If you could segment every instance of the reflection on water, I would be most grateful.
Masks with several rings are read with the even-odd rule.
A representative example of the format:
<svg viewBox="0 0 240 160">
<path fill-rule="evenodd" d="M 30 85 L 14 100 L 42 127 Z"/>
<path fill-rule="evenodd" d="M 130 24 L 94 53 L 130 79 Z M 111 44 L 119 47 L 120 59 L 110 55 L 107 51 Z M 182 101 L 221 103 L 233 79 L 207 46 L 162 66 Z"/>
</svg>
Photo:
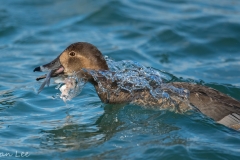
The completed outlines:
<svg viewBox="0 0 240 160">
<path fill-rule="evenodd" d="M 50 151 L 61 151 L 82 150 L 96 147 L 97 146 L 116 138 L 116 136 L 120 138 L 114 144 L 117 148 L 123 145 L 124 141 L 129 138 L 135 135 L 145 135 L 143 134 L 159 136 L 157 144 L 161 142 L 161 145 L 173 145 L 178 144 L 187 145 L 187 141 L 178 136 L 171 132 L 178 131 L 180 128 L 176 127 L 163 121 L 167 117 L 161 116 L 165 114 L 159 111 L 151 115 L 147 114 L 152 112 L 150 109 L 149 111 L 143 110 L 138 110 L 139 106 L 133 106 L 115 105 L 106 105 L 104 108 L 105 113 L 98 117 L 95 123 L 91 124 L 76 124 L 72 118 L 71 120 L 71 115 L 67 115 L 66 120 L 64 126 L 60 126 L 55 129 L 47 130 L 43 130 L 40 132 L 44 135 L 41 140 L 40 148 Z M 134 115 L 137 110 L 139 116 Z M 144 128 L 141 126 L 145 126 Z M 125 132 L 127 133 L 120 133 Z"/>
</svg>

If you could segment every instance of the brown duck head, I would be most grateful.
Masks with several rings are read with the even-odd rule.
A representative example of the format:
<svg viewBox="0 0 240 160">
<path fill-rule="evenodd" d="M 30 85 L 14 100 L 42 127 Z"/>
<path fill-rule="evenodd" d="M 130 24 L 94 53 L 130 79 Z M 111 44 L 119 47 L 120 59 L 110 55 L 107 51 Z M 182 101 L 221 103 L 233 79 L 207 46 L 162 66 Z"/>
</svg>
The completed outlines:
<svg viewBox="0 0 240 160">
<path fill-rule="evenodd" d="M 46 84 L 49 85 L 51 76 L 52 77 L 56 77 L 60 75 L 71 75 L 75 72 L 79 72 L 80 77 L 83 69 L 96 70 L 108 70 L 108 67 L 106 62 L 101 52 L 93 45 L 89 43 L 83 42 L 78 42 L 72 44 L 65 49 L 58 57 L 49 63 L 35 68 L 33 72 L 37 71 L 41 72 L 46 71 L 51 71 L 46 75 L 41 76 L 36 79 L 37 80 L 38 80 L 46 78 L 46 79 L 40 88 L 38 92 L 40 92 Z"/>
</svg>

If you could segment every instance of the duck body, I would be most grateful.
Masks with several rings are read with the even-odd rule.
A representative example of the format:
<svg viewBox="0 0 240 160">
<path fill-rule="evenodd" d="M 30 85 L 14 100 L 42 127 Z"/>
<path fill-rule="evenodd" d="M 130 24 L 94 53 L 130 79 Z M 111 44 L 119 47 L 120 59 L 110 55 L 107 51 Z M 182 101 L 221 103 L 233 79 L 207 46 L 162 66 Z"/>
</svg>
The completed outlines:
<svg viewBox="0 0 240 160">
<path fill-rule="evenodd" d="M 116 104 L 131 103 L 137 105 L 155 109 L 166 109 L 182 113 L 189 110 L 193 110 L 198 111 L 210 117 L 219 123 L 234 129 L 240 129 L 240 102 L 212 88 L 201 85 L 183 82 L 178 82 L 168 83 L 167 85 L 176 87 L 177 88 L 182 88 L 189 91 L 188 99 L 179 96 L 179 95 L 170 90 L 166 86 L 164 90 L 171 96 L 169 98 L 165 98 L 161 97 L 157 98 L 152 95 L 148 89 L 141 89 L 130 92 L 125 90 L 121 90 L 118 94 L 115 89 L 118 89 L 117 82 L 110 82 L 105 79 L 101 81 L 101 85 L 106 87 L 107 92 L 101 92 L 101 90 L 96 82 L 93 83 L 100 98 L 102 102 L 110 104 Z"/>
<path fill-rule="evenodd" d="M 62 75 L 68 76 L 77 73 L 77 76 L 94 85 L 99 97 L 102 102 L 110 104 L 125 104 L 130 103 L 150 108 L 170 109 L 182 113 L 185 111 L 192 109 L 199 111 L 215 120 L 215 121 L 229 127 L 236 129 L 240 129 L 240 102 L 212 88 L 200 85 L 182 82 L 177 82 L 162 84 L 161 89 L 169 94 L 169 97 L 157 96 L 159 97 L 154 96 L 151 93 L 149 88 L 142 88 L 134 90 L 130 92 L 129 91 L 119 87 L 118 80 L 110 80 L 100 74 L 105 71 L 111 72 L 102 54 L 96 47 L 89 43 L 83 42 L 78 42 L 73 44 L 72 44 L 63 51 L 56 59 L 49 63 L 35 68 L 34 71 L 50 71 L 48 75 L 42 76 L 36 79 L 38 80 L 46 78 L 46 79 L 40 88 L 39 92 L 43 89 L 44 85 L 48 85 L 51 77 L 56 77 Z M 182 89 L 183 95 L 188 95 L 186 96 L 181 96 L 174 91 L 173 87 Z M 93 76 L 89 70 L 91 70 L 97 73 L 97 81 L 95 76 Z M 114 75 L 114 72 L 110 74 Z"/>
</svg>

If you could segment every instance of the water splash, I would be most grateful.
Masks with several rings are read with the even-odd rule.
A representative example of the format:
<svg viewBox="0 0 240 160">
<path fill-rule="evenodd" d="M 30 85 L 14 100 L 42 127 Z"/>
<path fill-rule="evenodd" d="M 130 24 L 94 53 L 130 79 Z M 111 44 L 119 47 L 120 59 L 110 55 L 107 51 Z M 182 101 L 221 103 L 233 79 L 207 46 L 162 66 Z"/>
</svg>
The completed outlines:
<svg viewBox="0 0 240 160">
<path fill-rule="evenodd" d="M 110 70 L 108 71 L 97 71 L 91 70 L 90 73 L 93 77 L 96 82 L 97 82 L 100 89 L 100 92 L 108 92 L 107 89 L 109 86 L 104 85 L 101 80 L 103 76 L 104 77 L 109 81 L 118 83 L 117 84 L 117 88 L 115 92 L 117 93 L 121 90 L 125 90 L 129 92 L 129 93 L 133 93 L 135 90 L 144 89 L 148 89 L 153 97 L 156 99 L 163 98 L 169 99 L 170 97 L 169 92 L 173 93 L 178 96 L 187 99 L 189 96 L 189 92 L 187 89 L 181 88 L 177 88 L 168 83 L 164 83 L 164 79 L 166 79 L 169 77 L 167 75 L 155 69 L 148 67 L 146 67 L 134 61 L 126 60 L 116 62 L 112 60 L 107 57 L 105 57 L 106 60 L 108 64 Z"/>
<path fill-rule="evenodd" d="M 155 69 L 148 67 L 142 65 L 137 62 L 128 60 L 119 61 L 117 62 L 112 60 L 105 56 L 105 58 L 110 69 L 105 71 L 87 70 L 84 69 L 84 71 L 89 73 L 94 79 L 98 84 L 99 89 L 98 93 L 108 93 L 108 90 L 113 82 L 117 83 L 117 87 L 114 91 L 117 95 L 122 89 L 130 93 L 134 93 L 135 90 L 144 89 L 149 90 L 152 97 L 156 99 L 163 98 L 167 99 L 171 98 L 170 93 L 174 93 L 176 95 L 185 99 L 189 98 L 189 91 L 183 88 L 177 88 L 163 81 L 169 77 L 167 75 Z M 70 100 L 79 94 L 86 82 L 82 79 L 78 79 L 77 74 L 75 74 L 67 78 L 63 81 L 66 84 L 59 87 L 61 92 L 60 98 L 65 101 Z M 106 86 L 106 80 L 108 82 Z M 103 80 L 104 77 L 104 82 Z"/>
<path fill-rule="evenodd" d="M 72 76 L 69 76 L 62 81 L 63 82 L 59 84 L 56 88 L 57 90 L 58 88 L 61 92 L 60 96 L 58 93 L 57 97 L 58 96 L 65 102 L 70 100 L 75 97 L 79 94 L 81 93 L 82 89 L 86 83 L 87 82 L 80 78 L 80 80 L 75 72 Z M 65 83 L 63 86 L 62 83 Z"/>
</svg>

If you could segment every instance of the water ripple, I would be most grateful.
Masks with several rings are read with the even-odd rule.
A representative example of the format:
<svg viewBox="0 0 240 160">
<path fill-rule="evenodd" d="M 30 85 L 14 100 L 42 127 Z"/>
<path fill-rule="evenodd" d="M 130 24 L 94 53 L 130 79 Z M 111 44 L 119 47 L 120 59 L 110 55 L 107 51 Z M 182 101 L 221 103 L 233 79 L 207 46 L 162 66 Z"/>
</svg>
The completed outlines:
<svg viewBox="0 0 240 160">
<path fill-rule="evenodd" d="M 0 153 L 30 152 L 30 159 L 67 159 L 160 159 L 239 159 L 239 146 L 240 140 L 239 133 L 223 126 L 200 114 L 188 113 L 182 115 L 164 111 L 149 110 L 134 105 L 105 105 L 101 103 L 93 86 L 86 84 L 80 95 L 65 104 L 61 99 L 52 97 L 59 91 L 54 89 L 57 84 L 52 84 L 43 90 L 40 94 L 36 94 L 41 83 L 35 82 L 35 78 L 41 73 L 32 73 L 32 69 L 53 59 L 63 51 L 69 44 L 79 41 L 87 41 L 97 46 L 103 54 L 107 55 L 116 61 L 127 60 L 136 61 L 145 66 L 159 69 L 169 77 L 169 81 L 180 81 L 197 83 L 209 86 L 240 100 L 240 88 L 239 75 L 240 61 L 239 52 L 240 20 L 239 0 L 198 0 L 192 1 L 180 0 L 151 0 L 147 1 L 133 0 L 114 1 L 74 0 L 33 1 L 29 0 L 21 1 L 14 0 L 2 2 L 0 6 L 0 121 Z M 9 157 L 9 159 L 20 159 L 15 157 Z"/>
</svg>

